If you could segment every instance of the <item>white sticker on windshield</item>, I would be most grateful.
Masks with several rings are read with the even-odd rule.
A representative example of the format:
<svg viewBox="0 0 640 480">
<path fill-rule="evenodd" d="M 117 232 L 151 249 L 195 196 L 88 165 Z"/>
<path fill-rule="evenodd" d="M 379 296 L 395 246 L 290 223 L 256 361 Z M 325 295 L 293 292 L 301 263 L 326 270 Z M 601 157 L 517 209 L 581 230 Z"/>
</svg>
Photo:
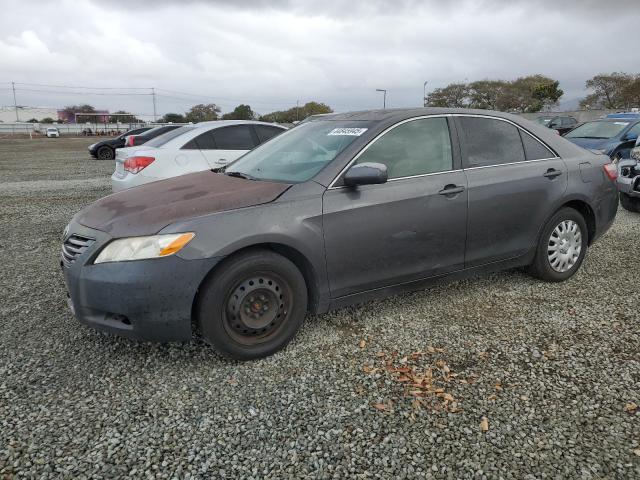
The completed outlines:
<svg viewBox="0 0 640 480">
<path fill-rule="evenodd" d="M 359 136 L 363 134 L 368 128 L 335 128 L 326 135 L 352 136 Z"/>
<path fill-rule="evenodd" d="M 629 124 L 628 122 L 614 122 L 615 125 L 625 125 L 625 126 Z"/>
</svg>

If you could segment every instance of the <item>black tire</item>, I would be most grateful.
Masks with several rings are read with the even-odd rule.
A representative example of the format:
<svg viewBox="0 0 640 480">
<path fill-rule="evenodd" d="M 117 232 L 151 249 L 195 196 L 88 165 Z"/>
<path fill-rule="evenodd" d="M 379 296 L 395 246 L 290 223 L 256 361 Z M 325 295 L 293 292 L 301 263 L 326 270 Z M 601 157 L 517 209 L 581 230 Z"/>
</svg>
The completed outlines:
<svg viewBox="0 0 640 480">
<path fill-rule="evenodd" d="M 111 160 L 115 158 L 115 151 L 111 148 L 107 146 L 102 146 L 97 150 L 96 154 L 96 158 L 99 160 Z"/>
<path fill-rule="evenodd" d="M 561 282 L 570 278 L 579 270 L 588 249 L 588 231 L 586 223 L 582 215 L 577 211 L 571 208 L 565 207 L 556 212 L 547 222 L 542 231 L 538 244 L 534 261 L 527 270 L 530 274 L 544 281 L 551 282 Z M 579 239 L 580 247 L 579 254 L 575 256 L 576 247 L 571 246 L 576 243 L 577 234 L 570 229 L 576 224 L 576 231 L 579 231 Z M 557 229 L 565 226 L 564 232 L 560 231 L 560 237 Z M 557 264 L 552 266 L 552 261 Z M 562 271 L 563 267 L 568 269 Z M 565 233 L 568 238 L 564 238 Z M 555 248 L 559 251 L 554 252 Z"/>
<path fill-rule="evenodd" d="M 640 213 L 640 197 L 632 197 L 627 194 L 621 192 L 619 195 L 620 199 L 620 203 L 623 208 L 628 211 L 636 213 Z"/>
<path fill-rule="evenodd" d="M 291 261 L 282 256 L 268 250 L 253 250 L 228 258 L 205 281 L 201 287 L 195 311 L 196 320 L 203 336 L 220 353 L 226 357 L 241 360 L 249 360 L 268 356 L 284 348 L 295 335 L 302 324 L 307 310 L 307 288 L 303 275 Z"/>
</svg>

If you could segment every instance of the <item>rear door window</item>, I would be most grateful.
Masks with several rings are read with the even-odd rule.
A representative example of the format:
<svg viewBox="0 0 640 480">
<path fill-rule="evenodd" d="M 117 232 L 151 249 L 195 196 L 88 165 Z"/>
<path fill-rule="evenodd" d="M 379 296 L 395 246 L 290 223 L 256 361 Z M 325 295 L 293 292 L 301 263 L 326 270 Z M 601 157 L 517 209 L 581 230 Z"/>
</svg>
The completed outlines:
<svg viewBox="0 0 640 480">
<path fill-rule="evenodd" d="M 252 150 L 256 145 L 249 125 L 236 125 L 233 126 L 218 128 L 212 131 L 214 141 L 217 149 L 224 150 Z"/>
<path fill-rule="evenodd" d="M 181 148 L 186 149 L 214 150 L 216 149 L 216 144 L 211 131 L 207 131 L 194 138 Z"/>
<path fill-rule="evenodd" d="M 469 168 L 504 164 L 525 161 L 525 155 L 521 138 L 517 127 L 505 121 L 481 117 L 459 117 L 461 128 L 461 136 L 463 140 L 465 167 Z"/>
<path fill-rule="evenodd" d="M 283 129 L 277 127 L 262 125 L 254 125 L 255 131 L 258 137 L 259 142 L 262 143 L 276 136 L 284 131 Z"/>
</svg>

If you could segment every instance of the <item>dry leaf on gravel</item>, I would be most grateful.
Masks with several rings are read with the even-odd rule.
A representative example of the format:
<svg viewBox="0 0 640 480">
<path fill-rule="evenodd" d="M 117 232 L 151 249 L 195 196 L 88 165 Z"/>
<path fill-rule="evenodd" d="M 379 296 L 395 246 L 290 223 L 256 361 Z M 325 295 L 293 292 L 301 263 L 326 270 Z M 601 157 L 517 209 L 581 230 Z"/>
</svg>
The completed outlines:
<svg viewBox="0 0 640 480">
<path fill-rule="evenodd" d="M 633 450 L 633 452 L 636 456 L 640 456 L 640 448 Z"/>
<path fill-rule="evenodd" d="M 631 414 L 635 414 L 637 410 L 638 412 L 639 406 L 634 402 L 629 402 L 625 405 L 624 410 L 626 412 Z"/>
<path fill-rule="evenodd" d="M 362 349 L 364 349 L 366 345 L 366 341 L 363 339 L 362 339 L 359 344 L 359 347 Z"/>
<path fill-rule="evenodd" d="M 480 426 L 482 431 L 487 432 L 489 429 L 489 425 L 488 418 L 485 416 L 483 416 L 481 421 Z"/>
</svg>

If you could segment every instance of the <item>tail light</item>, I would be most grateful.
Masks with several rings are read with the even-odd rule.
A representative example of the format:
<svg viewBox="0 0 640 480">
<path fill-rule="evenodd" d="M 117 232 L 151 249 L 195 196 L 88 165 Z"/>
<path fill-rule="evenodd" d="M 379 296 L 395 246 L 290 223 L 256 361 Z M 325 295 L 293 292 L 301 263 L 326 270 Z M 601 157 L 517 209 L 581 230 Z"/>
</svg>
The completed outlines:
<svg viewBox="0 0 640 480">
<path fill-rule="evenodd" d="M 124 163 L 124 170 L 134 174 L 138 173 L 155 161 L 155 157 L 143 156 L 134 156 L 126 159 Z"/>
<path fill-rule="evenodd" d="M 127 147 L 131 147 L 135 145 L 134 135 L 129 135 L 131 136 L 127 136 L 126 141 L 126 145 Z"/>
<path fill-rule="evenodd" d="M 605 173 L 610 180 L 615 181 L 618 177 L 618 175 L 617 164 L 613 163 L 608 163 L 603 166 L 603 168 Z"/>
</svg>

